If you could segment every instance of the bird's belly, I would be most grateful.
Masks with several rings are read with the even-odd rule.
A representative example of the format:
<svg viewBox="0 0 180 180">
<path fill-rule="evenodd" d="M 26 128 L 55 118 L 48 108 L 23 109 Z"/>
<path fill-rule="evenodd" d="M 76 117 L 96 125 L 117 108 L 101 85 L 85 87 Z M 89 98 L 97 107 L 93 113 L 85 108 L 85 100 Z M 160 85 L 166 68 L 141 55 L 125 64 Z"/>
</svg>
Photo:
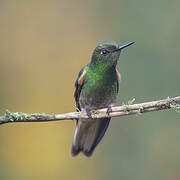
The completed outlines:
<svg viewBox="0 0 180 180">
<path fill-rule="evenodd" d="M 80 103 L 82 108 L 97 109 L 105 107 L 107 107 L 109 104 L 114 103 L 115 100 L 117 95 L 117 85 L 116 83 L 101 87 L 95 87 L 87 88 L 82 89 L 81 95 L 80 98 Z"/>
</svg>

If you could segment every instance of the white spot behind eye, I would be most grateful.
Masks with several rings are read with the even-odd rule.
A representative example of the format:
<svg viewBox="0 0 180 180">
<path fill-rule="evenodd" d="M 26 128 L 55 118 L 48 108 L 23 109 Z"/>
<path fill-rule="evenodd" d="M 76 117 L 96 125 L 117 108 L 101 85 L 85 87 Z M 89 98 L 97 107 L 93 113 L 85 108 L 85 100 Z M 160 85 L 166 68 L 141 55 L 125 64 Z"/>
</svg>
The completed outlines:
<svg viewBox="0 0 180 180">
<path fill-rule="evenodd" d="M 107 55 L 108 53 L 108 51 L 104 50 L 102 50 L 100 54 L 103 55 Z"/>
</svg>

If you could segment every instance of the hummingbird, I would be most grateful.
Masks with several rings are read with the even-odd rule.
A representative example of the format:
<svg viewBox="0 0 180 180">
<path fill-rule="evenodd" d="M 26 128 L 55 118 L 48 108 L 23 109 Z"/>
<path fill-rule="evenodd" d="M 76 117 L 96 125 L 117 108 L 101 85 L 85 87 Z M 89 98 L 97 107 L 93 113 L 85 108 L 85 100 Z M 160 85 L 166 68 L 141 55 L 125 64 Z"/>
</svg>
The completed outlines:
<svg viewBox="0 0 180 180">
<path fill-rule="evenodd" d="M 115 102 L 118 93 L 121 76 L 117 69 L 117 63 L 120 57 L 121 50 L 133 44 L 135 42 L 130 42 L 127 44 L 120 46 L 114 41 L 105 41 L 98 44 L 98 45 L 94 50 L 91 59 L 90 63 L 84 66 L 80 71 L 78 75 L 77 79 L 75 83 L 75 90 L 74 95 L 76 106 L 79 111 L 84 111 L 88 115 L 89 119 L 76 119 L 76 128 L 71 151 L 72 156 L 77 156 L 81 151 L 85 156 L 90 157 L 96 147 L 100 142 L 105 134 L 109 124 L 111 117 L 103 118 L 99 118 L 95 119 L 91 118 L 91 111 L 107 107 L 107 115 L 111 112 Z"/>
</svg>

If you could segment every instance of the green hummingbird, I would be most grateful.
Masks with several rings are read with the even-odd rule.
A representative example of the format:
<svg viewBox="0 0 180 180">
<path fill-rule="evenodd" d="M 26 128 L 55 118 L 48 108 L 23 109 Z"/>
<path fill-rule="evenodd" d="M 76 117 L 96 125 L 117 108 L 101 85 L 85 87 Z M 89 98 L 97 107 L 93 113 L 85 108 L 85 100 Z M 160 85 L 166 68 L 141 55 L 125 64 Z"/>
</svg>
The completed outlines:
<svg viewBox="0 0 180 180">
<path fill-rule="evenodd" d="M 91 156 L 95 148 L 101 141 L 108 127 L 111 117 L 106 118 L 102 118 L 96 119 L 91 118 L 91 111 L 107 107 L 107 113 L 110 113 L 115 101 L 116 97 L 118 93 L 121 76 L 116 67 L 119 59 L 120 55 L 122 49 L 129 46 L 135 42 L 131 42 L 120 47 L 116 42 L 112 41 L 106 41 L 98 44 L 98 46 L 94 49 L 90 63 L 84 66 L 79 73 L 77 79 L 75 83 L 75 91 L 74 96 L 76 103 L 77 109 L 81 111 L 85 111 L 89 118 L 87 119 L 78 119 L 77 121 L 75 133 L 71 152 L 72 156 L 76 156 L 81 152 L 87 157 Z"/>
</svg>

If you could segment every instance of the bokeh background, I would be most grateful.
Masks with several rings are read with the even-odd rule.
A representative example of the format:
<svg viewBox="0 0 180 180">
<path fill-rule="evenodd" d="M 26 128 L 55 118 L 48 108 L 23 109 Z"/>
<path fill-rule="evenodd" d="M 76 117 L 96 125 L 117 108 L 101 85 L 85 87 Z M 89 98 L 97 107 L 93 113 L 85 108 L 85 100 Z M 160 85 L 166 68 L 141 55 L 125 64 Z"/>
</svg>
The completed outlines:
<svg viewBox="0 0 180 180">
<path fill-rule="evenodd" d="M 4 114 L 5 110 L 31 113 L 35 112 L 46 113 L 61 113 L 75 111 L 75 104 L 73 98 L 74 82 L 81 67 L 90 61 L 91 54 L 97 43 L 106 40 L 115 40 L 121 45 L 133 40 L 137 43 L 122 52 L 118 68 L 122 75 L 122 80 L 117 104 L 125 103 L 132 98 L 136 98 L 136 103 L 180 95 L 180 61 L 179 57 L 180 47 L 180 0 L 153 0 L 149 1 L 139 0 L 134 1 L 126 0 L 90 0 L 86 1 L 80 0 L 75 1 L 57 0 L 33 0 L 29 1 L 13 0 L 0 0 L 0 114 Z M 100 146 L 96 150 L 91 158 L 85 158 L 82 154 L 72 159 L 70 151 L 76 123 L 72 121 L 65 121 L 42 123 L 20 123 L 1 125 L 0 130 L 0 180 L 30 180 L 34 179 L 41 180 L 71 179 L 76 180 L 86 179 L 101 180 L 117 179 L 126 180 L 176 180 L 180 178 L 180 114 L 170 111 L 156 112 L 141 115 L 115 118 L 111 122 L 110 127 Z"/>
</svg>

